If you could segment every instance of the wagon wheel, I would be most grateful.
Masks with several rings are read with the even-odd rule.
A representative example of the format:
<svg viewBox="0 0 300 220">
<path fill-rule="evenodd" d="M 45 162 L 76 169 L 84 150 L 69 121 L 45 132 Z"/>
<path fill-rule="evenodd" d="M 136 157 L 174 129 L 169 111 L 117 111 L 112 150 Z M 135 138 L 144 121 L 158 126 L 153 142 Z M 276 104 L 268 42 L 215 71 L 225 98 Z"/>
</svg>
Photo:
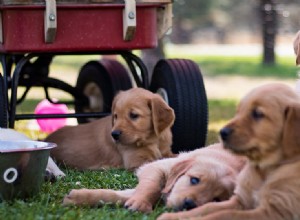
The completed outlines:
<svg viewBox="0 0 300 220">
<path fill-rule="evenodd" d="M 0 127 L 3 128 L 7 128 L 8 124 L 8 118 L 7 107 L 6 103 L 5 94 L 6 94 L 4 88 L 4 80 L 1 74 L 0 75 Z"/>
<path fill-rule="evenodd" d="M 117 61 L 113 60 L 104 59 L 100 61 L 91 61 L 87 63 L 82 67 L 80 71 L 77 79 L 76 88 L 86 96 L 87 96 L 89 100 L 89 104 L 85 105 L 79 100 L 75 100 L 75 112 L 78 113 L 105 112 L 110 112 L 113 98 L 116 93 L 120 90 L 126 90 L 132 87 L 131 80 L 125 68 L 122 64 Z M 81 123 L 92 121 L 94 119 L 88 118 L 78 118 L 78 122 Z"/>
<path fill-rule="evenodd" d="M 173 135 L 173 141 L 172 150 L 175 154 L 181 151 L 187 151 L 196 149 L 205 145 L 207 133 L 208 115 L 208 107 L 206 93 L 201 73 L 197 64 L 190 60 L 180 59 L 167 59 L 165 60 L 160 60 L 156 65 L 153 72 L 152 81 L 150 86 L 150 90 L 159 94 L 163 97 L 174 110 L 176 117 L 174 125 L 172 129 Z"/>
</svg>

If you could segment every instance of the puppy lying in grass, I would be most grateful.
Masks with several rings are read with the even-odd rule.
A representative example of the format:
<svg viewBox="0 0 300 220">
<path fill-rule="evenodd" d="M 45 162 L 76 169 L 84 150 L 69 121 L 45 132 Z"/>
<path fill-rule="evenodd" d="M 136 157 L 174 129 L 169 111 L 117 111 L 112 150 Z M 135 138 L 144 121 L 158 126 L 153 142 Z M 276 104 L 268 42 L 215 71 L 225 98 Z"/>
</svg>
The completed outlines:
<svg viewBox="0 0 300 220">
<path fill-rule="evenodd" d="M 171 151 L 172 139 L 171 128 L 175 119 L 174 112 L 160 96 L 142 88 L 135 88 L 119 93 L 114 99 L 112 107 L 112 116 L 105 117 L 86 124 L 81 124 L 77 126 L 67 126 L 56 131 L 48 136 L 45 141 L 57 143 L 58 147 L 51 151 L 51 156 L 57 161 L 70 167 L 82 170 L 97 170 L 103 168 L 124 168 L 130 170 L 134 170 L 144 163 L 167 157 L 174 157 Z"/>
<path fill-rule="evenodd" d="M 209 146 L 186 153 L 181 153 L 177 158 L 169 158 L 156 161 L 143 165 L 137 170 L 138 184 L 135 189 L 130 189 L 118 191 L 107 189 L 81 189 L 77 190 L 73 189 L 63 200 L 63 205 L 85 205 L 94 206 L 105 203 L 110 203 L 120 204 L 131 210 L 145 212 L 151 212 L 155 204 L 163 197 L 167 206 L 178 210 L 187 209 L 191 209 L 212 201 L 221 201 L 229 199 L 232 194 L 235 187 L 236 177 L 243 167 L 246 161 L 243 157 L 236 156 L 223 149 L 221 143 Z"/>
</svg>

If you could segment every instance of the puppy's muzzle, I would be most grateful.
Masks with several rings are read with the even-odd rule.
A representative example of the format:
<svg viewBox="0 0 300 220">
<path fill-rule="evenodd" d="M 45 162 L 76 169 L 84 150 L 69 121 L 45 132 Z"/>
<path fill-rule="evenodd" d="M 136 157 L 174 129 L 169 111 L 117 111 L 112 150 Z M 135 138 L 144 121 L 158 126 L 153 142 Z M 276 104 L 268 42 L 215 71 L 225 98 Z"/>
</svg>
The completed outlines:
<svg viewBox="0 0 300 220">
<path fill-rule="evenodd" d="M 193 199 L 185 198 L 182 206 L 182 210 L 189 210 L 197 207 L 197 206 Z"/>
<path fill-rule="evenodd" d="M 115 130 L 111 132 L 111 135 L 115 141 L 118 141 L 120 138 L 122 132 L 119 130 Z"/>
<path fill-rule="evenodd" d="M 228 141 L 228 140 L 230 136 L 233 132 L 233 129 L 228 127 L 225 127 L 221 129 L 219 133 L 220 133 L 221 139 L 224 141 Z"/>
</svg>

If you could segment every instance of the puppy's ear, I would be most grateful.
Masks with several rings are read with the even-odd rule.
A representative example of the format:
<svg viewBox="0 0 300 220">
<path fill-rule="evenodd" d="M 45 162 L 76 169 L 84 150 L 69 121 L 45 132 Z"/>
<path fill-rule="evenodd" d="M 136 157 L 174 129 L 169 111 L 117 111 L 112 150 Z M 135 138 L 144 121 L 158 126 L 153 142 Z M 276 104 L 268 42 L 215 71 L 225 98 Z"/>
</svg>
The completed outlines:
<svg viewBox="0 0 300 220">
<path fill-rule="evenodd" d="M 114 123 L 114 117 L 113 116 L 115 108 L 116 103 L 120 98 L 122 91 L 118 91 L 113 100 L 112 107 L 111 106 L 112 120 L 112 126 Z"/>
<path fill-rule="evenodd" d="M 296 65 L 300 65 L 300 37 L 298 42 L 299 44 L 297 48 L 296 59 Z"/>
<path fill-rule="evenodd" d="M 175 115 L 173 109 L 169 107 L 165 101 L 159 96 L 155 94 L 151 100 L 150 105 L 152 113 L 152 119 L 154 127 L 154 132 L 155 130 L 156 135 L 158 135 L 164 130 L 167 128 L 172 126 L 174 122 L 175 118 Z"/>
<path fill-rule="evenodd" d="M 300 152 L 300 137 L 299 133 L 300 129 L 300 104 L 296 103 L 294 103 L 290 105 L 285 109 L 285 120 L 284 124 L 283 133 L 282 145 L 284 154 L 288 157 L 299 154 Z"/>
<path fill-rule="evenodd" d="M 122 91 L 118 91 L 114 97 L 111 110 L 113 112 L 115 108 L 116 103 L 120 97 L 123 92 Z"/>
<path fill-rule="evenodd" d="M 162 193 L 169 193 L 172 189 L 174 184 L 176 183 L 177 179 L 185 173 L 190 169 L 194 162 L 194 160 L 189 159 L 191 160 L 186 160 L 176 163 L 172 168 L 167 178 L 165 186 L 163 190 L 162 189 Z"/>
<path fill-rule="evenodd" d="M 299 65 L 300 63 L 300 31 L 299 30 L 297 34 L 296 35 L 296 39 L 295 37 L 293 45 L 294 47 L 294 51 L 296 55 L 296 65 Z"/>
<path fill-rule="evenodd" d="M 237 174 L 233 171 L 229 171 L 231 170 L 227 171 L 225 176 L 224 176 L 219 179 L 221 183 L 222 189 L 222 193 L 219 197 L 222 201 L 225 200 L 229 199 L 229 198 L 232 194 L 234 190 L 236 182 L 236 176 Z"/>
</svg>

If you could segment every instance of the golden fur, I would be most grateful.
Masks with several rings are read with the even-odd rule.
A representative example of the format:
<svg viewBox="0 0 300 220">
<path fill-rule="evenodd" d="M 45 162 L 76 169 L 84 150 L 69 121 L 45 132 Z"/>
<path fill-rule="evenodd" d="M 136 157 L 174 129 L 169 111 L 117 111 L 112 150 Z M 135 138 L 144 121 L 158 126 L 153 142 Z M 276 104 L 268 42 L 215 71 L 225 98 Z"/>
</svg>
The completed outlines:
<svg viewBox="0 0 300 220">
<path fill-rule="evenodd" d="M 130 210 L 146 212 L 150 212 L 161 196 L 163 196 L 167 206 L 179 210 L 193 208 L 215 200 L 221 201 L 226 200 L 232 195 L 235 185 L 236 177 L 245 163 L 245 158 L 234 155 L 223 149 L 222 144 L 216 144 L 186 153 L 182 153 L 176 158 L 169 158 L 156 161 L 144 165 L 137 170 L 137 174 L 139 182 L 135 189 L 131 189 L 120 191 L 116 191 L 108 189 L 88 189 L 72 190 L 64 199 L 63 203 L 66 205 L 70 204 L 81 205 L 98 205 L 100 201 L 107 203 L 116 203 L 124 205 Z"/>
<path fill-rule="evenodd" d="M 300 63 L 300 31 L 298 31 L 294 40 L 293 45 L 294 47 L 294 51 L 296 55 L 296 64 L 299 65 Z"/>
<path fill-rule="evenodd" d="M 300 137 L 299 133 L 300 129 L 300 101 L 299 97 L 292 89 L 285 85 L 281 84 L 269 84 L 260 87 L 249 93 L 240 103 L 235 116 L 220 132 L 224 145 L 224 147 L 240 155 L 244 155 L 248 157 L 249 161 L 238 177 L 237 186 L 235 190 L 235 194 L 227 201 L 216 203 L 209 203 L 203 206 L 187 212 L 163 214 L 157 219 L 194 219 L 209 220 L 213 219 L 224 220 L 270 220 L 291 220 L 300 218 Z"/>
<path fill-rule="evenodd" d="M 58 147 L 51 151 L 51 155 L 55 160 L 68 166 L 82 170 L 90 169 L 94 170 L 111 167 L 124 168 L 131 170 L 135 169 L 144 163 L 156 160 L 161 158 L 173 156 L 171 149 L 172 140 L 171 127 L 175 119 L 174 112 L 163 100 L 160 96 L 144 89 L 140 88 L 135 88 L 118 93 L 113 102 L 112 111 L 112 115 L 86 124 L 81 124 L 77 126 L 68 126 L 58 130 L 47 137 L 45 141 L 57 143 Z M 117 132 L 121 135 L 115 140 L 112 137 L 112 132 Z"/>
</svg>

